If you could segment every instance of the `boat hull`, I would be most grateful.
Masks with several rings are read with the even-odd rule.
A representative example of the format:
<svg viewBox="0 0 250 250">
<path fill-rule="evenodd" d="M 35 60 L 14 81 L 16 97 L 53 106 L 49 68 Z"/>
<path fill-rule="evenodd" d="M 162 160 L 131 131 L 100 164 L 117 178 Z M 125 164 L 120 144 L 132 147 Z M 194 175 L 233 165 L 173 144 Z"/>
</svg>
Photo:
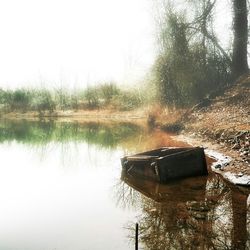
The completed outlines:
<svg viewBox="0 0 250 250">
<path fill-rule="evenodd" d="M 205 149 L 198 147 L 194 148 L 161 148 L 137 154 L 130 156 L 126 156 L 121 159 L 121 163 L 124 171 L 129 174 L 160 182 L 165 183 L 171 180 L 194 176 L 200 176 L 208 174 L 206 161 L 204 150 Z"/>
</svg>

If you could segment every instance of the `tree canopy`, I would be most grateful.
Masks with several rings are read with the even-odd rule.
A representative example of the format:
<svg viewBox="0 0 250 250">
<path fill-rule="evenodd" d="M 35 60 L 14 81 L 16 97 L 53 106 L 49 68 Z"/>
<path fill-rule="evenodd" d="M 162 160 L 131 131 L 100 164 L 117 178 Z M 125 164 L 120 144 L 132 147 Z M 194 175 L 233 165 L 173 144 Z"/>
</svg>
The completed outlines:
<svg viewBox="0 0 250 250">
<path fill-rule="evenodd" d="M 160 0 L 157 3 L 157 19 L 159 53 L 154 65 L 155 82 L 159 93 L 159 100 L 162 102 L 174 107 L 190 105 L 194 104 L 211 95 L 216 91 L 224 86 L 229 84 L 243 74 L 248 73 L 247 51 L 248 35 L 248 6 L 246 0 L 232 0 L 232 14 L 233 44 L 229 50 L 223 48 L 214 30 L 218 24 L 215 21 L 215 9 L 217 2 L 216 0 L 204 0 L 200 1 L 194 0 L 185 0 L 181 1 L 184 7 L 180 8 L 180 1 Z"/>
</svg>

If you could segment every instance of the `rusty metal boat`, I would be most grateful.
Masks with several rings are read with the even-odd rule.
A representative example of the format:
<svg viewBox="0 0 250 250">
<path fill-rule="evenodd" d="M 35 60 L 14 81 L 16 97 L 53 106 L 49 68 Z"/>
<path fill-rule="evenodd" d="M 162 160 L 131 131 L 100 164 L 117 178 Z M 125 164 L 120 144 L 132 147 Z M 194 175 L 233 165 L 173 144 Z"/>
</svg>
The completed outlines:
<svg viewBox="0 0 250 250">
<path fill-rule="evenodd" d="M 208 173 L 204 149 L 200 147 L 184 148 L 171 148 L 164 147 L 160 148 L 121 158 L 121 162 L 123 170 L 128 174 L 151 180 L 157 181 L 161 183 L 165 183 L 171 180 L 183 178 L 187 177 L 207 175 Z"/>
</svg>

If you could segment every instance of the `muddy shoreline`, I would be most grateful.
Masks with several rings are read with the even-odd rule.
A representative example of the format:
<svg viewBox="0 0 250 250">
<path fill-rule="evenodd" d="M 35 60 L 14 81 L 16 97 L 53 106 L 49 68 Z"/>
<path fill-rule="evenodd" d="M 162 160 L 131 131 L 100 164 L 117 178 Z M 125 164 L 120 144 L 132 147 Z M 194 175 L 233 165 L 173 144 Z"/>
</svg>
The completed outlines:
<svg viewBox="0 0 250 250">
<path fill-rule="evenodd" d="M 173 137 L 179 141 L 185 142 L 193 146 L 200 146 L 204 147 L 207 155 L 215 159 L 216 161 L 212 166 L 212 171 L 220 175 L 227 180 L 233 184 L 248 187 L 250 187 L 250 174 L 249 167 L 250 169 L 249 163 L 245 158 L 240 155 L 238 150 L 232 149 L 229 144 L 224 143 L 218 143 L 218 141 L 210 138 L 203 135 L 197 135 L 197 133 L 193 133 L 189 131 L 190 132 L 185 132 Z"/>
</svg>

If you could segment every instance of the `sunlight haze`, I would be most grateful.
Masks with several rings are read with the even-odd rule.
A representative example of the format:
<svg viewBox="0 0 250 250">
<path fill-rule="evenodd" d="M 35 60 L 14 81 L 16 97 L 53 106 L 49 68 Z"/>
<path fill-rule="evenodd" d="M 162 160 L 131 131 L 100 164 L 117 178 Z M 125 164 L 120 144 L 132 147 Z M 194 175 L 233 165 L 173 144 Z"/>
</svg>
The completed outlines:
<svg viewBox="0 0 250 250">
<path fill-rule="evenodd" d="M 153 24 L 150 11 L 150 1 L 144 0 L 69 0 L 11 0 L 0 2 L 0 30 L 1 34 L 0 47 L 0 66 L 1 70 L 0 81 L 0 87 L 11 88 L 26 86 L 52 87 L 65 86 L 73 88 L 86 87 L 87 84 L 94 84 L 101 81 L 114 80 L 121 84 L 136 80 L 143 76 L 147 69 L 153 62 L 154 55 L 153 44 Z"/>
</svg>

